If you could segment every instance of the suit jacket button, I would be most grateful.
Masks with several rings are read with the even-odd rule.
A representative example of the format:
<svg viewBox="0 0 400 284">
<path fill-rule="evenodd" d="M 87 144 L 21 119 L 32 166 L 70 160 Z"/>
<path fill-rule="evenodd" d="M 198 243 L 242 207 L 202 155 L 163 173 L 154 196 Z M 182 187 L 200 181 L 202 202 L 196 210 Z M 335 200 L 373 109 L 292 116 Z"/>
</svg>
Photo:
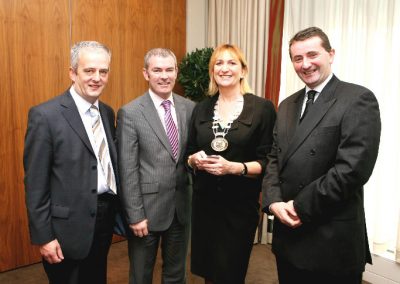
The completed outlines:
<svg viewBox="0 0 400 284">
<path fill-rule="evenodd" d="M 279 153 L 283 151 L 282 150 L 281 148 L 278 148 L 278 151 Z"/>
<path fill-rule="evenodd" d="M 97 169 L 97 165 L 93 165 L 92 168 L 92 170 L 96 170 Z"/>
<path fill-rule="evenodd" d="M 316 150 L 315 149 L 311 149 L 310 151 L 310 155 L 313 156 L 316 154 Z"/>
<path fill-rule="evenodd" d="M 305 188 L 303 187 L 305 186 L 301 183 L 302 184 L 299 184 L 298 188 L 301 189 Z"/>
<path fill-rule="evenodd" d="M 93 193 L 97 193 L 97 189 L 92 189 L 91 192 Z"/>
</svg>

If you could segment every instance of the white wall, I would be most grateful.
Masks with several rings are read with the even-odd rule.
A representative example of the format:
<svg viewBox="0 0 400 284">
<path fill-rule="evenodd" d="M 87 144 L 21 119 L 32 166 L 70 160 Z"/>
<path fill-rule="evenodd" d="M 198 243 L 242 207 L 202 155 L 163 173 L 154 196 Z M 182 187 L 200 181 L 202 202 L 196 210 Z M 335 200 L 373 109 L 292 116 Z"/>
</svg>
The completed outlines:
<svg viewBox="0 0 400 284">
<path fill-rule="evenodd" d="M 186 17 L 186 52 L 190 52 L 195 50 L 197 48 L 202 48 L 206 46 L 207 16 L 208 4 L 208 0 L 187 0 L 186 3 L 187 14 Z"/>
</svg>

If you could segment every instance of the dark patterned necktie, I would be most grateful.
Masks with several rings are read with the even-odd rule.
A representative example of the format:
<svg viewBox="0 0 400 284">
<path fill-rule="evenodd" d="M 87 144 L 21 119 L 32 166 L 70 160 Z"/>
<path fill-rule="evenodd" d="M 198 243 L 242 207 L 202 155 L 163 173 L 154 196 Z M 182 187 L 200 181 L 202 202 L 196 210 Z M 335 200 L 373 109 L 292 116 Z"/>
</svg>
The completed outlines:
<svg viewBox="0 0 400 284">
<path fill-rule="evenodd" d="M 178 153 L 179 142 L 178 135 L 178 131 L 176 126 L 173 120 L 171 112 L 171 106 L 172 102 L 168 100 L 162 101 L 162 105 L 165 111 L 164 120 L 166 128 L 167 135 L 171 146 L 173 155 L 175 160 L 177 159 Z"/>
<path fill-rule="evenodd" d="M 300 119 L 300 123 L 302 121 L 309 110 L 314 101 L 314 98 L 317 92 L 313 90 L 309 90 L 307 93 L 307 99 L 305 108 L 303 113 Z"/>
</svg>

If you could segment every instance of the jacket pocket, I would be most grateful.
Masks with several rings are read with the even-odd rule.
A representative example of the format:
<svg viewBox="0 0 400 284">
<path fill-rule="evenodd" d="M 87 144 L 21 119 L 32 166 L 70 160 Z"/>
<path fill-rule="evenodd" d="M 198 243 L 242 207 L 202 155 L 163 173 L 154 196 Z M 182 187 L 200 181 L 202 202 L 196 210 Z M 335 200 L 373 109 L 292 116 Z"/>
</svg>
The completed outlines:
<svg viewBox="0 0 400 284">
<path fill-rule="evenodd" d="M 69 211 L 70 211 L 69 207 L 67 207 L 59 205 L 51 205 L 51 211 L 52 217 L 67 219 L 69 216 Z"/>
<path fill-rule="evenodd" d="M 326 127 L 321 127 L 316 130 L 315 135 L 320 135 L 332 133 L 338 133 L 339 129 L 339 126 L 328 126 Z"/>
<path fill-rule="evenodd" d="M 147 194 L 158 193 L 159 189 L 159 183 L 142 183 L 141 186 L 142 194 Z"/>
</svg>

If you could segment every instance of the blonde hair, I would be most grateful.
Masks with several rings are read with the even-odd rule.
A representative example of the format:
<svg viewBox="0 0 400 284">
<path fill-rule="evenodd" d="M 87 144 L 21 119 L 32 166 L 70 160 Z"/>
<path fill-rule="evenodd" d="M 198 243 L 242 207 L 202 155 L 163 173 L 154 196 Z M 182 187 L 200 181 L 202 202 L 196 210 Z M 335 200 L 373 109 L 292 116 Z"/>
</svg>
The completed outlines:
<svg viewBox="0 0 400 284">
<path fill-rule="evenodd" d="M 216 62 L 219 55 L 224 52 L 227 51 L 239 60 L 244 73 L 243 78 L 240 79 L 240 91 L 242 95 L 246 93 L 253 93 L 253 91 L 249 85 L 247 79 L 248 70 L 248 66 L 245 58 L 242 51 L 236 46 L 231 44 L 223 44 L 215 48 L 210 59 L 209 64 L 209 75 L 210 81 L 208 91 L 208 95 L 211 96 L 215 95 L 219 89 L 213 75 L 214 66 Z"/>
</svg>

